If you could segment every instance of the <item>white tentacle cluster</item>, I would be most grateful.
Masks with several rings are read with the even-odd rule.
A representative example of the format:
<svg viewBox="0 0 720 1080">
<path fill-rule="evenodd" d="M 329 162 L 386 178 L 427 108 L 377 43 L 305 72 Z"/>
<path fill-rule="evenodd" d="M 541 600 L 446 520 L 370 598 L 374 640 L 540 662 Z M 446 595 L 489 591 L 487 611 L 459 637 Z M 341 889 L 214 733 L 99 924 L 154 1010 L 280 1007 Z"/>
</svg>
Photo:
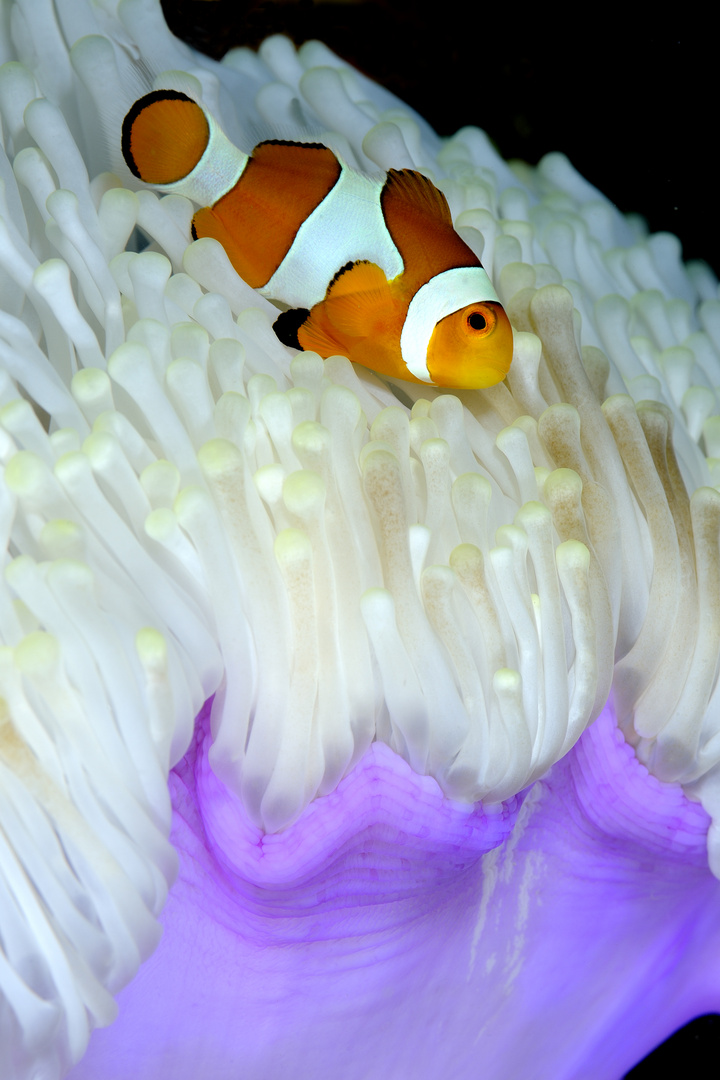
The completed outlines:
<svg viewBox="0 0 720 1080">
<path fill-rule="evenodd" d="M 0 88 L 4 149 L 0 155 L 0 505 L 5 547 L 0 607 L 0 1073 L 57 1076 L 82 1054 L 91 1027 L 112 1020 L 112 999 L 157 941 L 156 919 L 174 872 L 166 773 L 187 749 L 194 716 L 213 693 L 214 771 L 241 796 L 250 817 L 269 831 L 285 828 L 316 797 L 332 790 L 374 739 L 383 740 L 456 799 L 495 802 L 522 790 L 568 751 L 612 691 L 624 733 L 658 777 L 684 782 L 720 822 L 719 561 L 720 299 L 708 268 L 683 265 L 675 238 L 643 235 L 555 154 L 517 174 L 499 160 L 482 132 L 467 128 L 442 143 L 419 118 L 315 42 L 296 52 L 286 39 L 269 39 L 258 56 L 239 48 L 215 66 L 171 39 L 152 0 L 123 0 L 115 17 L 76 0 L 56 0 L 52 33 L 27 1 L 14 4 Z M 192 205 L 184 198 L 133 190 L 127 175 L 87 175 L 99 139 L 86 137 L 106 108 L 123 113 L 143 89 L 131 78 L 133 54 L 161 85 L 190 91 L 218 114 L 236 139 L 250 120 L 313 129 L 358 168 L 421 166 L 444 189 L 462 237 L 480 254 L 515 327 L 515 356 L 506 384 L 457 396 L 410 384 L 389 386 L 337 356 L 327 361 L 284 348 L 271 331 L 275 309 L 238 279 L 218 243 L 188 243 Z M 720 835 L 714 825 L 709 838 L 710 865 L 720 876 Z"/>
</svg>

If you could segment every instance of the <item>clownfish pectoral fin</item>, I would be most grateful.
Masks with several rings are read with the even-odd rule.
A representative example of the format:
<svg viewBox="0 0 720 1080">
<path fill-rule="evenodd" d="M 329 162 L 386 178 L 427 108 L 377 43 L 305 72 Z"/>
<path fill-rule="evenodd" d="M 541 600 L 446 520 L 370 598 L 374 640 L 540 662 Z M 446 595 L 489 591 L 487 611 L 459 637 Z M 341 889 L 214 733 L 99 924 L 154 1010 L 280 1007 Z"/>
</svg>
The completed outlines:
<svg viewBox="0 0 720 1080">
<path fill-rule="evenodd" d="M 359 345 L 367 340 L 376 343 L 379 350 L 399 354 L 399 342 L 406 308 L 388 282 L 382 269 L 368 260 L 346 264 L 336 275 L 327 290 L 326 298 L 312 308 L 309 318 L 298 328 L 298 341 L 303 349 L 311 349 L 326 357 L 339 353 L 354 359 Z"/>
<path fill-rule="evenodd" d="M 297 349 L 302 349 L 298 339 L 298 332 L 300 328 L 306 321 L 310 315 L 309 309 L 299 308 L 286 310 L 280 314 L 273 324 L 273 329 L 278 339 L 285 345 Z"/>
<path fill-rule="evenodd" d="M 447 201 L 443 193 L 426 177 L 414 170 L 396 170 L 390 169 L 381 194 L 381 207 L 387 229 L 403 260 L 405 284 L 414 290 L 438 274 L 450 268 L 481 265 L 476 256 L 455 231 Z"/>
<path fill-rule="evenodd" d="M 378 265 L 366 259 L 347 263 L 336 272 L 328 287 L 325 300 L 332 296 L 336 297 L 363 292 L 373 292 L 385 288 L 388 284 L 384 272 Z"/>
<path fill-rule="evenodd" d="M 362 317 L 368 306 L 372 306 L 374 293 L 383 287 L 387 288 L 387 281 L 381 269 L 373 263 L 363 262 L 349 262 L 338 270 L 327 288 L 325 299 L 313 307 L 308 318 L 303 321 L 296 332 L 301 349 L 315 351 L 324 358 L 337 354 L 348 354 L 352 349 L 353 344 L 366 336 L 370 331 L 367 320 Z M 358 292 L 362 298 L 358 303 Z"/>
<path fill-rule="evenodd" d="M 402 333 L 407 307 L 376 262 L 358 261 L 342 268 L 331 282 L 322 305 L 326 312 L 328 320 L 342 339 L 359 341 L 369 338 L 390 341 Z"/>
<path fill-rule="evenodd" d="M 372 335 L 379 318 L 385 318 L 389 304 L 394 308 L 393 296 L 385 274 L 381 268 L 374 263 L 364 260 L 347 264 L 339 270 L 328 287 L 324 304 L 330 322 L 344 337 L 362 339 Z"/>
</svg>

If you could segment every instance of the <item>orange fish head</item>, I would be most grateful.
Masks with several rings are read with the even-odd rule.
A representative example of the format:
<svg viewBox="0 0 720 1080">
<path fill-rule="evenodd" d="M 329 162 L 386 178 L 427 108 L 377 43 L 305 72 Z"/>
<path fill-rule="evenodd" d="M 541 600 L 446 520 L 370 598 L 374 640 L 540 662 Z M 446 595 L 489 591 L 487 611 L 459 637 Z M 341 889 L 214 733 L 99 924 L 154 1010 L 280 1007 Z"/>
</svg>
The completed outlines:
<svg viewBox="0 0 720 1080">
<path fill-rule="evenodd" d="M 511 325 L 502 305 L 494 301 L 481 301 L 469 305 L 446 316 L 436 323 L 427 349 L 427 368 L 433 383 L 438 386 L 460 389 L 479 389 L 495 385 L 504 379 L 510 367 L 513 349 L 513 338 Z"/>
</svg>

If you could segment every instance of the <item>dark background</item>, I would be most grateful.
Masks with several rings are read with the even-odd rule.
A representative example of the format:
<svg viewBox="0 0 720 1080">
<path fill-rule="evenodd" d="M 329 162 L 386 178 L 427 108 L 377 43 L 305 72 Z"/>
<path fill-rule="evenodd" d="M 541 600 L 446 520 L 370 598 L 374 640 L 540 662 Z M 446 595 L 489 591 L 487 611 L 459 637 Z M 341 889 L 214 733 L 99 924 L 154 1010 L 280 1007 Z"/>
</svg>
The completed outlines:
<svg viewBox="0 0 720 1080">
<path fill-rule="evenodd" d="M 715 33 L 679 12 L 674 20 L 613 13 L 605 6 L 585 6 L 581 24 L 552 8 L 475 5 L 475 16 L 460 15 L 456 0 L 437 4 L 438 16 L 419 15 L 420 5 L 401 0 L 162 0 L 168 21 L 175 32 L 217 59 L 234 44 L 257 46 L 269 33 L 285 32 L 298 43 L 316 37 L 417 109 L 444 136 L 469 123 L 485 128 L 505 158 L 521 158 L 533 164 L 549 150 L 563 150 L 579 171 L 624 210 L 643 213 L 653 231 L 668 230 L 681 237 L 685 258 L 703 258 L 720 271 L 716 209 L 717 81 L 718 53 Z"/>
<path fill-rule="evenodd" d="M 577 169 L 625 212 L 641 212 L 652 231 L 668 230 L 680 237 L 685 259 L 704 258 L 719 274 L 717 65 L 717 36 L 682 9 L 663 20 L 656 8 L 644 17 L 598 5 L 585 5 L 573 16 L 550 5 L 540 7 L 476 4 L 472 16 L 451 0 L 438 4 L 432 17 L 419 13 L 420 4 L 386 0 L 162 0 L 168 23 L 177 35 L 218 60 L 233 45 L 257 46 L 270 33 L 285 32 L 298 44 L 315 37 L 419 111 L 442 136 L 470 123 L 485 129 L 505 158 L 520 158 L 534 165 L 547 151 L 563 150 Z M 627 1074 L 627 1080 L 650 1080 L 674 1069 L 687 1075 L 701 1075 L 720 1047 L 720 1015 L 693 1021 Z"/>
</svg>

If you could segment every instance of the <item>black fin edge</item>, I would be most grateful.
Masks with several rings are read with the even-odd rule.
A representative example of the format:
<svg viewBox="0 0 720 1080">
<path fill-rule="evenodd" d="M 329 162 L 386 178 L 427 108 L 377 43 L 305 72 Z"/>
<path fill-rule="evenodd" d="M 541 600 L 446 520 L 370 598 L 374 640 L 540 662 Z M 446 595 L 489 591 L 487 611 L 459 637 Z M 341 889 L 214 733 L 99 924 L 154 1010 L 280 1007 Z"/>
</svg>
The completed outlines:
<svg viewBox="0 0 720 1080">
<path fill-rule="evenodd" d="M 165 100 L 174 100 L 193 101 L 187 95 L 181 92 L 170 90 L 158 90 L 150 93 L 137 100 L 124 118 L 122 129 L 121 147 L 124 158 L 132 174 L 139 179 L 143 180 L 138 170 L 132 155 L 130 144 L 132 128 L 135 121 L 143 110 L 156 101 Z"/>
<path fill-rule="evenodd" d="M 294 140 L 276 139 L 265 139 L 256 145 L 254 149 L 259 147 L 268 145 L 277 146 L 285 146 L 300 147 L 310 149 L 320 149 L 325 150 L 329 149 L 325 144 L 313 142 L 303 142 Z"/>
<path fill-rule="evenodd" d="M 356 260 L 348 262 L 338 269 L 329 283 L 327 292 L 329 292 L 332 287 L 339 279 L 342 275 L 351 270 L 356 266 L 363 264 L 370 264 L 371 260 L 365 259 Z"/>
<path fill-rule="evenodd" d="M 281 313 L 273 324 L 273 330 L 281 343 L 292 348 L 302 351 L 302 347 L 298 340 L 297 334 L 300 327 L 306 321 L 310 314 L 310 309 L 296 308 Z"/>
</svg>

